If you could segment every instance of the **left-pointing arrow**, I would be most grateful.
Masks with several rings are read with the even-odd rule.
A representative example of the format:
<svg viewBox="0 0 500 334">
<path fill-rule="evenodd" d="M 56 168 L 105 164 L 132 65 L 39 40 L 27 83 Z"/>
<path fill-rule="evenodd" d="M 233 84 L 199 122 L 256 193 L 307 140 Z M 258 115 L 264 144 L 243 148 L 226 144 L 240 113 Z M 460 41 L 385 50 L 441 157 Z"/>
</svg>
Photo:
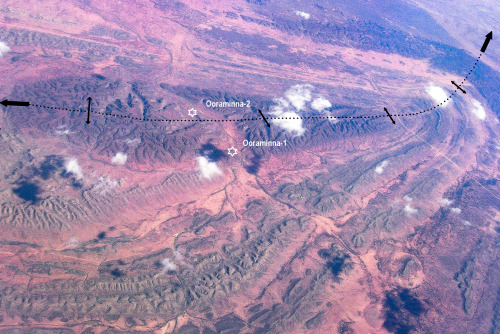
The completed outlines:
<svg viewBox="0 0 500 334">
<path fill-rule="evenodd" d="M 26 101 L 10 101 L 6 99 L 0 102 L 0 103 L 5 106 L 30 106 L 30 103 Z"/>
</svg>

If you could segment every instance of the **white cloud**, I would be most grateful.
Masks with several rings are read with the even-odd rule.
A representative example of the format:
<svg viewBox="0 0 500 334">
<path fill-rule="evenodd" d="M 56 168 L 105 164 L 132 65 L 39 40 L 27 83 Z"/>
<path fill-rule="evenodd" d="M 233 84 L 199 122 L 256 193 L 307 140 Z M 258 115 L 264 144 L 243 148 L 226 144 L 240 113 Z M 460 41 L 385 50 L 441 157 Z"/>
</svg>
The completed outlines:
<svg viewBox="0 0 500 334">
<path fill-rule="evenodd" d="M 470 223 L 472 222 L 470 222 L 466 220 L 465 220 L 461 222 L 463 223 L 463 224 L 467 226 L 473 225 Z"/>
<path fill-rule="evenodd" d="M 481 120 L 485 120 L 486 116 L 486 114 L 485 110 L 480 102 L 474 99 L 472 99 L 473 101 L 473 107 L 471 110 L 471 111 L 477 118 Z"/>
<path fill-rule="evenodd" d="M 175 260 L 179 262 L 183 262 L 184 261 L 184 257 L 182 253 L 180 251 L 176 250 L 175 249 L 174 254 Z"/>
<path fill-rule="evenodd" d="M 112 163 L 120 165 L 124 165 L 127 160 L 128 156 L 127 154 L 121 152 L 117 152 L 113 158 L 111 160 Z"/>
<path fill-rule="evenodd" d="M 316 95 L 317 97 L 313 101 L 313 96 L 312 92 L 315 86 L 308 84 L 297 84 L 292 86 L 284 93 L 284 97 L 275 98 L 274 101 L 275 105 L 272 106 L 269 113 L 271 117 L 270 121 L 279 127 L 296 136 L 300 136 L 304 134 L 306 130 L 303 126 L 303 122 L 300 112 L 305 110 L 309 107 L 317 111 L 323 112 L 327 116 L 331 115 L 329 111 L 324 109 L 332 107 L 332 104 L 326 98 Z M 328 120 L 333 123 L 337 123 L 339 120 L 333 117 Z"/>
<path fill-rule="evenodd" d="M 338 118 L 334 117 L 330 117 L 332 118 L 328 118 L 328 119 L 332 124 L 336 124 L 340 122 Z M 328 112 L 327 116 L 330 116 L 330 112 Z"/>
<path fill-rule="evenodd" d="M 66 242 L 67 247 L 68 246 L 78 246 L 80 243 L 78 239 L 74 236 L 73 237 L 72 236 L 68 242 Z"/>
<path fill-rule="evenodd" d="M 10 51 L 10 49 L 5 43 L 0 41 L 0 57 L 4 55 L 5 54 Z"/>
<path fill-rule="evenodd" d="M 323 110 L 322 112 L 327 118 L 330 123 L 335 124 L 339 123 L 340 121 L 337 117 L 333 116 L 332 116 L 331 112 L 327 110 Z"/>
<path fill-rule="evenodd" d="M 172 272 L 177 270 L 177 266 L 172 259 L 168 258 L 166 258 L 162 260 L 163 272 L 168 273 L 168 272 Z"/>
<path fill-rule="evenodd" d="M 68 129 L 67 129 L 65 125 L 60 125 L 62 126 L 58 126 L 56 131 L 55 132 L 56 135 L 68 135 L 75 132 L 73 132 Z"/>
<path fill-rule="evenodd" d="M 222 172 L 215 162 L 213 162 L 209 161 L 206 157 L 200 156 L 195 159 L 196 160 L 198 164 L 198 168 L 203 178 L 210 179 L 218 175 L 222 175 Z"/>
<path fill-rule="evenodd" d="M 101 176 L 98 180 L 94 186 L 95 190 L 100 191 L 100 194 L 103 195 L 107 193 L 110 190 L 114 188 L 119 185 L 119 181 L 108 178 L 110 177 L 105 176 Z"/>
<path fill-rule="evenodd" d="M 448 105 L 451 100 L 446 100 L 448 97 L 448 95 L 444 89 L 440 87 L 435 85 L 431 82 L 425 89 L 425 90 L 429 96 L 433 99 L 434 103 L 439 104 L 443 102 L 444 102 L 442 105 L 443 107 Z"/>
<path fill-rule="evenodd" d="M 285 96 L 295 108 L 299 111 L 304 109 L 305 103 L 311 101 L 312 97 L 311 92 L 314 87 L 309 84 L 298 84 L 293 86 L 285 92 Z"/>
<path fill-rule="evenodd" d="M 439 198 L 438 200 L 439 204 L 443 205 L 444 206 L 448 206 L 452 204 L 453 202 L 454 201 L 444 198 Z"/>
<path fill-rule="evenodd" d="M 415 208 L 413 208 L 409 203 L 404 206 L 404 211 L 409 215 L 415 214 L 419 211 Z"/>
<path fill-rule="evenodd" d="M 307 20 L 310 18 L 310 14 L 302 11 L 298 11 L 294 12 L 297 13 L 295 14 Z"/>
<path fill-rule="evenodd" d="M 175 262 L 180 265 L 182 265 L 186 266 L 190 268 L 193 268 L 192 265 L 191 265 L 185 261 L 185 257 L 184 256 L 180 251 L 176 250 L 175 249 L 174 254 Z"/>
<path fill-rule="evenodd" d="M 82 179 L 83 177 L 83 173 L 82 169 L 78 163 L 78 161 L 76 158 L 72 158 L 68 160 L 67 160 L 65 164 L 65 169 L 67 173 L 71 173 L 75 175 L 76 179 Z"/>
<path fill-rule="evenodd" d="M 457 207 L 453 207 L 455 208 L 451 208 L 451 212 L 458 214 L 459 214 L 463 211 L 459 208 Z"/>
<path fill-rule="evenodd" d="M 300 115 L 295 112 L 293 108 L 288 101 L 282 98 L 278 98 L 273 101 L 277 104 L 272 107 L 270 114 L 275 118 L 271 119 L 271 122 L 279 127 L 284 129 L 288 132 L 299 136 L 304 134 L 305 130 L 302 125 L 302 119 L 300 119 Z"/>
<path fill-rule="evenodd" d="M 69 135 L 70 133 L 74 133 L 72 132 L 68 129 L 64 130 L 57 130 L 55 131 L 56 135 Z"/>
<path fill-rule="evenodd" d="M 78 239 L 74 236 L 68 241 L 68 244 L 75 244 L 79 243 Z"/>
<path fill-rule="evenodd" d="M 408 202 L 408 203 L 413 201 L 413 200 L 410 196 L 406 195 L 402 198 L 407 202 Z"/>
<path fill-rule="evenodd" d="M 380 174 L 382 174 L 385 168 L 388 164 L 389 163 L 385 160 L 383 161 L 377 165 L 375 169 L 375 173 Z"/>
<path fill-rule="evenodd" d="M 139 138 L 135 138 L 133 139 L 126 139 L 125 142 L 127 144 L 133 146 L 138 144 L 141 143 L 141 139 Z"/>
<path fill-rule="evenodd" d="M 318 98 L 314 99 L 312 103 L 311 104 L 311 108 L 318 111 L 321 111 L 327 108 L 330 108 L 332 105 L 327 99 L 321 96 Z"/>
<path fill-rule="evenodd" d="M 303 124 L 302 119 L 298 119 L 299 115 L 293 112 L 282 112 L 280 113 L 276 113 L 273 115 L 279 118 L 277 119 L 271 119 L 272 123 L 286 130 L 286 131 L 299 136 L 303 135 L 306 132 L 302 125 Z"/>
</svg>

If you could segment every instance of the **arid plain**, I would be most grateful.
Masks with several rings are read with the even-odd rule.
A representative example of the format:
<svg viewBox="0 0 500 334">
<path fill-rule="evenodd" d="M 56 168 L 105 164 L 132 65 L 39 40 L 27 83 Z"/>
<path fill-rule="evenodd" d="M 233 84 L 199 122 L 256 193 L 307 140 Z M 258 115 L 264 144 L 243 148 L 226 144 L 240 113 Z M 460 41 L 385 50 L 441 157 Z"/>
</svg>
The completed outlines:
<svg viewBox="0 0 500 334">
<path fill-rule="evenodd" d="M 463 16 L 469 32 L 460 39 L 456 22 L 446 21 L 436 8 L 436 3 L 390 1 L 382 5 L 369 2 L 217 1 L 107 1 L 23 2 L 4 0 L 0 6 L 0 99 L 30 101 L 31 107 L 0 107 L 0 333 L 494 333 L 500 330 L 500 269 L 498 259 L 500 209 L 499 158 L 499 48 L 494 41 L 476 63 L 485 34 L 497 27 L 489 16 L 477 27 L 472 22 L 485 10 L 498 14 L 489 2 L 470 10 L 467 1 L 453 9 L 457 19 Z M 250 108 L 208 108 L 205 101 L 250 101 Z M 287 143 L 278 147 L 243 146 L 244 141 Z M 92 97 L 90 124 L 86 124 L 87 98 Z M 459 82 L 468 74 L 461 94 L 450 82 Z M 259 116 L 259 108 L 270 121 L 269 128 Z M 391 111 L 396 125 L 385 115 L 384 107 Z M 226 153 L 232 146 L 238 150 L 234 157 Z M 188 116 L 189 108 L 197 109 L 197 116 Z"/>
</svg>

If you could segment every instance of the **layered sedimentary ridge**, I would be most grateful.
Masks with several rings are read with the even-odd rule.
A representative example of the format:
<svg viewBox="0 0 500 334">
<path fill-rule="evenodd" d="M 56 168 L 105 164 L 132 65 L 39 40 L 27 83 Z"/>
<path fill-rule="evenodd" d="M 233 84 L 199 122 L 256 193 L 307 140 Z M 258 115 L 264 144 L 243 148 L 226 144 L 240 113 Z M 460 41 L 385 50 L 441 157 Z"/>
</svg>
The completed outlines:
<svg viewBox="0 0 500 334">
<path fill-rule="evenodd" d="M 497 74 L 498 48 L 493 44 L 475 65 L 485 31 L 477 29 L 476 49 L 469 35 L 460 41 L 451 27 L 425 0 L 417 6 L 396 1 L 389 5 L 252 1 L 203 2 L 167 1 L 104 3 L 94 1 L 34 4 L 3 2 L 0 41 L 1 95 L 13 100 L 30 101 L 30 107 L 1 107 L 0 124 L 0 333 L 400 333 L 497 332 L 499 324 L 498 240 L 500 203 Z M 474 69 L 456 95 L 451 80 L 458 81 Z M 458 15 L 477 16 L 475 12 L 457 4 Z M 90 124 L 86 124 L 88 96 L 92 98 Z M 386 107 L 396 124 L 386 117 Z"/>
</svg>

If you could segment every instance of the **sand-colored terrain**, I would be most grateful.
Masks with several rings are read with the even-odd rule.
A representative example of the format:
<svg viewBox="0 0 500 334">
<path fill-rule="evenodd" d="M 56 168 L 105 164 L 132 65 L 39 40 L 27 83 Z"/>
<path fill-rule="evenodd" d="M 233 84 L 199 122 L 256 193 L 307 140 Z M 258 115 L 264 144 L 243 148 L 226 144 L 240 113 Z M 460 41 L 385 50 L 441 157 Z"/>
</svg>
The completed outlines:
<svg viewBox="0 0 500 334">
<path fill-rule="evenodd" d="M 0 57 L 0 96 L 73 111 L 34 106 L 0 108 L 0 333 L 390 333 L 482 333 L 498 331 L 499 288 L 498 241 L 500 211 L 498 98 L 496 94 L 498 47 L 485 54 L 463 86 L 468 94 L 456 93 L 446 104 L 416 116 L 403 116 L 433 107 L 455 90 L 450 80 L 459 81 L 473 66 L 484 36 L 462 42 L 429 3 L 412 7 L 395 1 L 394 7 L 422 17 L 422 22 L 403 24 L 391 10 L 371 4 L 278 3 L 263 1 L 110 1 L 20 2 L 7 0 L 0 4 L 0 40 L 11 49 Z M 250 101 L 250 108 L 208 108 L 205 101 Z M 244 147 L 244 141 L 280 141 L 280 147 Z M 87 125 L 85 108 L 89 95 L 92 99 L 91 123 Z M 271 120 L 270 128 L 259 118 L 258 108 Z M 395 126 L 383 113 L 386 106 L 394 116 Z M 238 149 L 236 156 L 226 154 L 230 146 Z M 197 108 L 196 119 L 188 115 L 189 108 Z M 296 117 L 305 119 L 284 121 L 280 117 Z M 356 115 L 385 117 L 357 119 Z"/>
</svg>

